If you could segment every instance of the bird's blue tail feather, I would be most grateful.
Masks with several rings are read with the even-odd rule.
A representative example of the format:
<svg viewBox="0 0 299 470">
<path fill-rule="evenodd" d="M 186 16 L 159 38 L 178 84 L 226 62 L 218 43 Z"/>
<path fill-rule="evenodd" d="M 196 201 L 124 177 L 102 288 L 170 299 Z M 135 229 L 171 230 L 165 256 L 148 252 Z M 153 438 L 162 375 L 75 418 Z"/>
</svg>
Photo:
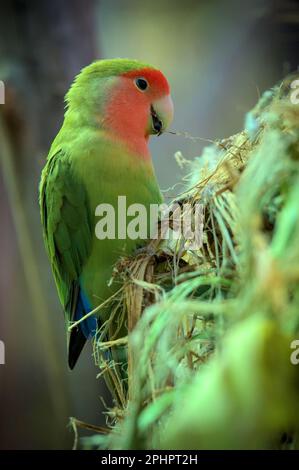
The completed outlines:
<svg viewBox="0 0 299 470">
<path fill-rule="evenodd" d="M 82 288 L 80 288 L 75 314 L 75 321 L 79 320 L 92 310 L 92 307 L 87 297 L 84 293 Z M 88 339 L 92 338 L 96 334 L 97 326 L 97 318 L 93 315 L 82 321 L 79 325 L 84 336 Z"/>
</svg>

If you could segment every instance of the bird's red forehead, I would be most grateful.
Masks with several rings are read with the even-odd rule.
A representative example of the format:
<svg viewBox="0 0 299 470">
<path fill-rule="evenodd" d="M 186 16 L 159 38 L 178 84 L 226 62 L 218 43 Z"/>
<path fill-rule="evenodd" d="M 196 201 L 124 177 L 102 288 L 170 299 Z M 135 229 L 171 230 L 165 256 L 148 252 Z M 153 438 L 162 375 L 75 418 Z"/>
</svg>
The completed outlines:
<svg viewBox="0 0 299 470">
<path fill-rule="evenodd" d="M 130 78 L 136 78 L 140 77 L 145 78 L 148 82 L 150 86 L 156 93 L 160 95 L 169 94 L 170 90 L 169 84 L 167 80 L 163 74 L 158 70 L 150 68 L 144 68 L 140 69 L 131 71 L 123 73 L 122 76 Z"/>
</svg>

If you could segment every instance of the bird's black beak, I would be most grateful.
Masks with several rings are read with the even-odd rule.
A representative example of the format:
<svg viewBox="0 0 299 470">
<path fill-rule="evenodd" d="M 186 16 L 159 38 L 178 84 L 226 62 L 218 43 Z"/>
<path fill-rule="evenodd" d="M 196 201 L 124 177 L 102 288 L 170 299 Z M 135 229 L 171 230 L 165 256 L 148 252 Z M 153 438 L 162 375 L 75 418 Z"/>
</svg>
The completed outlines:
<svg viewBox="0 0 299 470">
<path fill-rule="evenodd" d="M 161 135 L 163 127 L 163 123 L 162 122 L 159 118 L 153 106 L 151 106 L 152 128 L 153 127 L 154 134 L 158 135 L 157 136 Z"/>
</svg>

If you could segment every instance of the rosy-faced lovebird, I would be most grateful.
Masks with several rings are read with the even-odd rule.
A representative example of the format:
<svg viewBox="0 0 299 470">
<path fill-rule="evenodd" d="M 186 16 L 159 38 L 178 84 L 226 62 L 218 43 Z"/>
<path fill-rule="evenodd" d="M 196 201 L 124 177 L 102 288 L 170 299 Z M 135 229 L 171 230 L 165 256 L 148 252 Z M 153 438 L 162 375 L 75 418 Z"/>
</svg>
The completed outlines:
<svg viewBox="0 0 299 470">
<path fill-rule="evenodd" d="M 50 149 L 46 164 L 42 172 L 40 187 L 40 207 L 44 238 L 60 300 L 64 311 L 67 331 L 71 323 L 79 320 L 110 297 L 115 291 L 114 284 L 109 283 L 115 263 L 123 256 L 133 254 L 140 244 L 140 240 L 123 237 L 108 238 L 98 239 L 95 228 L 97 223 L 96 208 L 101 203 L 113 205 L 117 214 L 118 196 L 126 196 L 126 205 L 141 204 L 148 209 L 151 204 L 161 204 L 162 198 L 156 178 L 148 145 L 150 135 L 158 135 L 166 129 L 173 117 L 173 108 L 168 81 L 158 69 L 135 60 L 121 59 L 96 61 L 83 69 L 75 79 L 66 96 L 66 110 L 63 124 Z M 98 314 L 92 315 L 81 322 L 68 335 L 68 360 L 70 368 L 74 367 L 87 339 L 95 335 L 98 321 L 103 321 L 101 309 Z"/>
</svg>

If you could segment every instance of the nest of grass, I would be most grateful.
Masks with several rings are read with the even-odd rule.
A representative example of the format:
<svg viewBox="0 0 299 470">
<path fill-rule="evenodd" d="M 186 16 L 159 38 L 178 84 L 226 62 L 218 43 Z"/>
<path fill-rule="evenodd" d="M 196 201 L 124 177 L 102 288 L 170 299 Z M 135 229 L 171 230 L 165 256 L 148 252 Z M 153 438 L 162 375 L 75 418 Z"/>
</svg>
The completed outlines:
<svg viewBox="0 0 299 470">
<path fill-rule="evenodd" d="M 191 162 L 180 159 L 187 168 L 186 191 L 179 198 L 180 202 L 201 203 L 203 207 L 203 236 L 201 248 L 186 249 L 185 239 L 172 242 L 152 240 L 148 250 L 132 259 L 123 259 L 115 269 L 115 277 L 121 285 L 111 301 L 111 318 L 104 326 L 94 348 L 96 362 L 114 394 L 114 408 L 107 411 L 107 428 L 104 433 L 83 439 L 83 447 L 119 449 L 156 448 L 174 449 L 255 448 L 297 448 L 299 374 L 290 360 L 292 341 L 299 337 L 299 106 L 290 101 L 290 84 L 296 77 L 289 77 L 283 83 L 264 93 L 257 105 L 246 117 L 245 130 L 229 138 L 206 147 L 202 155 Z M 129 334 L 121 335 L 125 323 Z M 103 341 L 108 333 L 110 341 Z M 108 358 L 107 351 L 114 351 Z M 125 353 L 127 364 L 122 361 Z"/>
</svg>

